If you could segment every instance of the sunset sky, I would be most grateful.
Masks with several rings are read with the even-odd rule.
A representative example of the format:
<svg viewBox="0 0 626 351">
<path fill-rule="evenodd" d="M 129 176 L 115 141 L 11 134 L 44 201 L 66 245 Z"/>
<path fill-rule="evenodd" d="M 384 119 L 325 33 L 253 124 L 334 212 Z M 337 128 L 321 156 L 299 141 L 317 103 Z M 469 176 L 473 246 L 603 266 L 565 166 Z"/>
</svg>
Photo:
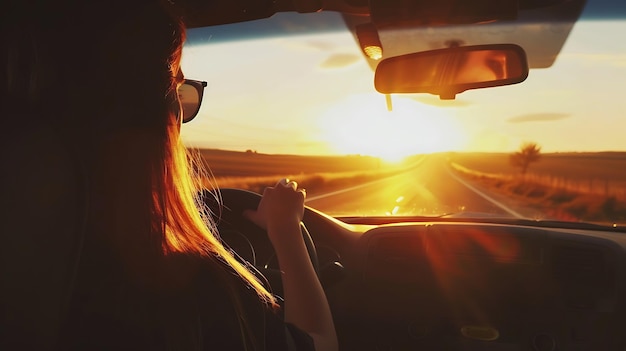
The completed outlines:
<svg viewBox="0 0 626 351">
<path fill-rule="evenodd" d="M 211 39 L 203 41 L 191 34 L 192 41 L 183 50 L 183 67 L 186 77 L 208 81 L 202 108 L 195 120 L 183 126 L 183 139 L 189 146 L 237 150 L 253 149 L 265 153 L 312 154 L 364 154 L 393 158 L 419 153 L 451 150 L 504 152 L 515 149 L 524 141 L 538 142 L 545 152 L 626 150 L 626 42 L 620 38 L 626 31 L 626 20 L 587 20 L 576 23 L 553 66 L 545 69 L 531 69 L 528 79 L 519 85 L 470 91 L 460 94 L 455 101 L 441 101 L 438 97 L 427 94 L 393 95 L 393 112 L 387 112 L 384 96 L 376 92 L 373 85 L 374 72 L 366 63 L 354 38 L 345 28 L 339 14 L 326 14 L 326 30 L 314 35 L 298 34 L 297 22 L 293 23 L 294 30 L 291 36 L 249 37 L 229 42 L 219 35 L 227 32 L 223 26 L 215 30 L 215 37 L 210 31 L 201 33 Z M 267 21 L 286 24 L 291 17 L 276 15 Z"/>
</svg>

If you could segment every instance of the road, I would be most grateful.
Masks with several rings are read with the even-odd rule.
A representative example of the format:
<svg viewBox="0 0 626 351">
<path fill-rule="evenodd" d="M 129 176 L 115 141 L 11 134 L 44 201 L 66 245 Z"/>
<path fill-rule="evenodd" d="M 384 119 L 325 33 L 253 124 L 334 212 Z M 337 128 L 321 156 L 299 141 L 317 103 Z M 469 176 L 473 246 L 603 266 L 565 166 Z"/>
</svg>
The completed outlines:
<svg viewBox="0 0 626 351">
<path fill-rule="evenodd" d="M 423 158 L 408 170 L 388 178 L 326 194 L 312 196 L 307 199 L 306 205 L 317 209 L 333 216 L 356 215 L 368 216 L 387 215 L 422 215 L 427 216 L 440 215 L 445 213 L 474 212 L 486 213 L 506 217 L 523 217 L 518 212 L 484 192 L 475 188 L 452 173 L 448 166 L 444 156 L 440 155 L 423 156 Z"/>
</svg>

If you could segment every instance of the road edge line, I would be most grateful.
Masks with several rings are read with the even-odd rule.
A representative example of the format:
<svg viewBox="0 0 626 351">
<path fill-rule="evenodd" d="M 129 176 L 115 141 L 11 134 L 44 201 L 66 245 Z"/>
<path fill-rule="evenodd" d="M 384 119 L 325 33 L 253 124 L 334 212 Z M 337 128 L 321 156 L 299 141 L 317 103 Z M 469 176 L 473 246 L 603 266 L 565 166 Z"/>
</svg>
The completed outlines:
<svg viewBox="0 0 626 351">
<path fill-rule="evenodd" d="M 498 201 L 487 195 L 473 186 L 463 180 L 451 171 L 450 167 L 447 165 L 446 169 L 449 174 L 457 181 L 466 187 L 493 204 L 511 215 L 517 218 L 526 218 L 526 217 L 515 211 Z"/>
</svg>

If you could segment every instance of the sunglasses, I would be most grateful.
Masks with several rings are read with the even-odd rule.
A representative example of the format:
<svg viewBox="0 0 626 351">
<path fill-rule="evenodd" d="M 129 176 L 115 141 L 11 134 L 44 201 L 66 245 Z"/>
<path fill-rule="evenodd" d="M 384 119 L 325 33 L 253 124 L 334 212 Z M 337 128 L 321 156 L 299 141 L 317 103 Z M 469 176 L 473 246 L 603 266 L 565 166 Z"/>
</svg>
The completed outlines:
<svg viewBox="0 0 626 351">
<path fill-rule="evenodd" d="M 184 79 L 182 84 L 177 88 L 178 99 L 181 107 L 182 119 L 182 123 L 187 123 L 195 118 L 200 108 L 203 96 L 204 89 L 207 85 L 207 81 L 201 81 L 188 79 Z"/>
</svg>

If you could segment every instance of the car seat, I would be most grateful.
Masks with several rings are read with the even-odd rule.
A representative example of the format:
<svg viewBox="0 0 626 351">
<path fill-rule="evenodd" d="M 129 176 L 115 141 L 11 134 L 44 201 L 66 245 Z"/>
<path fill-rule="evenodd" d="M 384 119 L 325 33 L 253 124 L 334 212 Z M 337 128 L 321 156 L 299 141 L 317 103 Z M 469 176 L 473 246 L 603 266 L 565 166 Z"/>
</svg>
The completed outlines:
<svg viewBox="0 0 626 351">
<path fill-rule="evenodd" d="M 0 179 L 0 344 L 0 350 L 56 350 L 67 314 L 81 253 L 88 202 L 86 198 L 86 179 L 80 166 L 74 162 L 73 151 L 65 143 L 63 133 L 35 121 L 31 120 L 12 129 L 13 123 L 4 123 L 6 137 L 0 140 L 0 161 L 2 168 Z M 16 121 L 5 114 L 4 122 Z"/>
</svg>

